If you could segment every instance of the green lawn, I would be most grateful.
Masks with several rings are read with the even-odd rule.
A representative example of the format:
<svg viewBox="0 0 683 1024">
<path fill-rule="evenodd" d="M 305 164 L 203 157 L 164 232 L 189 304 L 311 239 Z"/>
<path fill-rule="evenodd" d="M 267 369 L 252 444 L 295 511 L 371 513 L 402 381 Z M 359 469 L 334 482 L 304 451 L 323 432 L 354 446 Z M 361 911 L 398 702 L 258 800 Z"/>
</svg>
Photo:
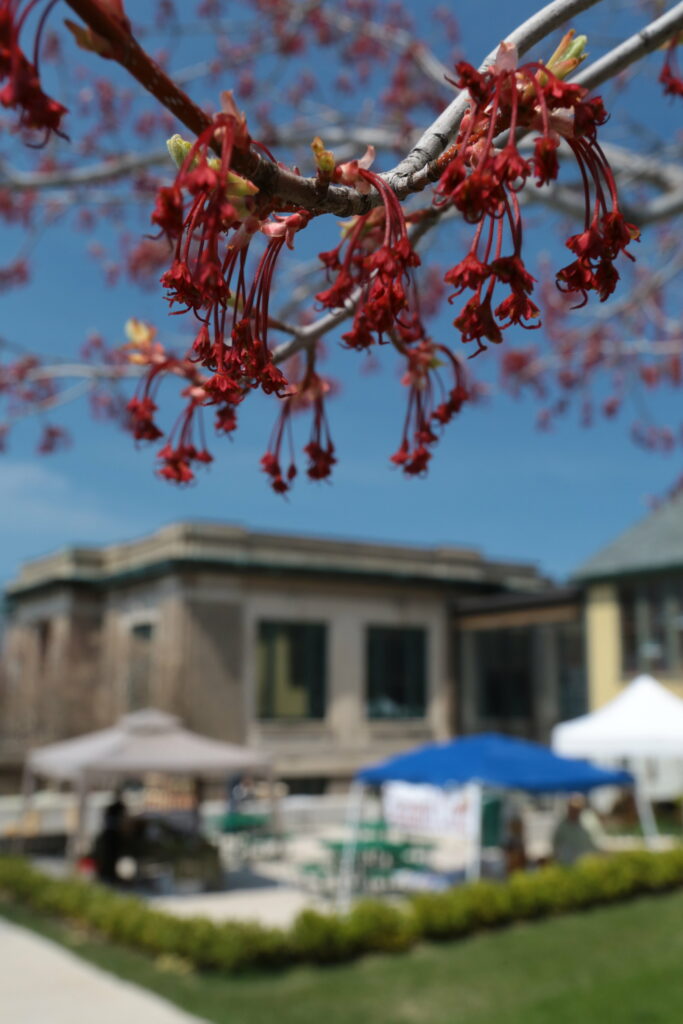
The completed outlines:
<svg viewBox="0 0 683 1024">
<path fill-rule="evenodd" d="M 237 977 L 162 971 L 145 955 L 93 940 L 63 924 L 43 919 L 21 908 L 0 903 L 0 914 L 66 944 L 87 960 L 149 988 L 215 1024 L 492 1024 L 676 1024 L 683 1020 L 683 891 L 547 921 L 520 925 L 441 946 L 423 945 L 402 956 L 372 956 L 348 966 L 329 968 L 295 968 L 279 974 Z"/>
</svg>

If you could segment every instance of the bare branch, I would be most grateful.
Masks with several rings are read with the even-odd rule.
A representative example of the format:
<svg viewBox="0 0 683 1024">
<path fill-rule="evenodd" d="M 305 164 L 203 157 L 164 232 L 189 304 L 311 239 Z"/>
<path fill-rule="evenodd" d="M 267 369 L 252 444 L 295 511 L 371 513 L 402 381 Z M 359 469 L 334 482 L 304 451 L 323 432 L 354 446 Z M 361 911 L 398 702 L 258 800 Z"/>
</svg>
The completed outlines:
<svg viewBox="0 0 683 1024">
<path fill-rule="evenodd" d="M 73 380 L 72 384 L 57 390 L 45 398 L 27 403 L 5 415 L 6 422 L 14 422 L 36 414 L 47 412 L 77 400 L 95 389 L 100 382 L 114 383 L 124 379 L 138 379 L 148 370 L 146 366 L 127 363 L 119 366 L 95 365 L 84 363 L 59 363 L 37 366 L 22 376 L 22 383 L 42 383 L 58 379 Z M 2 346 L 11 349 L 17 348 L 23 354 L 23 349 L 3 341 Z"/>
<path fill-rule="evenodd" d="M 415 64 L 426 77 L 442 87 L 446 87 L 445 78 L 451 71 L 422 43 L 417 43 L 413 35 L 403 29 L 374 22 L 368 19 L 355 16 L 347 11 L 336 10 L 333 3 L 324 6 L 324 14 L 326 20 L 337 28 L 340 34 L 350 34 L 356 29 L 361 29 L 364 35 L 375 39 L 399 53 L 409 52 Z M 212 73 L 216 65 L 216 58 L 196 63 L 173 73 L 172 78 L 180 86 Z M 292 5 L 289 21 L 290 31 L 302 22 L 306 14 L 315 9 L 323 6 L 319 1 L 306 0 L 298 5 Z M 233 24 L 222 20 L 219 25 L 222 30 L 232 34 Z M 247 62 L 253 54 L 248 54 L 246 58 L 231 63 L 229 70 Z M 258 55 L 275 50 L 274 46 L 264 46 L 260 44 Z"/>
<path fill-rule="evenodd" d="M 81 380 L 43 400 L 32 402 L 19 410 L 11 412 L 6 417 L 6 421 L 11 423 L 24 418 L 55 409 L 76 400 L 91 391 L 94 385 L 93 380 Z"/>
<path fill-rule="evenodd" d="M 14 168 L 0 160 L 0 185 L 6 185 L 18 191 L 85 186 L 120 179 L 142 169 L 164 163 L 169 164 L 168 152 L 165 148 L 146 153 L 130 153 L 94 164 L 56 171 L 47 171 L 25 172 Z"/>
<path fill-rule="evenodd" d="M 658 159 L 650 153 L 644 154 L 610 143 L 601 143 L 601 148 L 614 171 L 629 176 L 631 180 L 647 182 L 665 189 L 683 189 L 683 167 L 679 164 Z"/>
<path fill-rule="evenodd" d="M 570 81 L 592 89 L 612 78 L 631 64 L 657 49 L 683 27 L 683 2 L 679 2 L 670 10 L 578 73 Z"/>
<path fill-rule="evenodd" d="M 405 30 L 382 25 L 368 21 L 362 23 L 363 31 L 368 35 L 402 52 L 410 51 L 416 65 L 429 79 L 442 86 L 446 86 L 445 77 L 451 73 L 451 69 L 447 67 L 423 44 L 416 44 L 414 37 Z M 325 11 L 325 17 L 337 26 L 340 31 L 349 33 L 359 24 L 359 20 L 345 12 L 335 10 L 333 5 L 329 5 Z"/>
<path fill-rule="evenodd" d="M 659 223 L 683 212 L 683 187 L 670 191 L 649 201 L 634 205 L 622 199 L 620 201 L 620 209 L 628 221 L 641 228 L 651 224 Z M 541 189 L 527 185 L 520 195 L 522 201 L 541 204 L 572 216 L 583 217 L 585 209 L 583 194 L 581 189 L 550 183 Z"/>
<path fill-rule="evenodd" d="M 65 378 L 74 378 L 86 379 L 94 383 L 101 380 L 106 381 L 113 381 L 126 378 L 138 378 L 144 373 L 146 368 L 135 364 L 129 363 L 118 365 L 93 365 L 85 363 L 59 363 L 50 365 L 38 366 L 26 373 L 23 380 L 33 383 L 42 381 Z"/>
<path fill-rule="evenodd" d="M 128 153 L 88 165 L 54 171 L 22 171 L 0 160 L 0 187 L 6 186 L 18 191 L 34 191 L 52 189 L 85 187 L 122 179 L 141 170 L 158 165 L 173 169 L 168 152 L 165 147 L 145 153 Z M 337 146 L 355 143 L 360 147 L 372 144 L 377 148 L 395 149 L 405 143 L 405 134 L 382 126 L 352 125 L 348 127 L 341 125 L 331 125 L 324 130 L 325 141 L 329 145 Z M 293 146 L 308 144 L 316 133 L 314 129 L 294 124 L 277 128 L 273 137 L 269 140 L 272 145 Z"/>
</svg>

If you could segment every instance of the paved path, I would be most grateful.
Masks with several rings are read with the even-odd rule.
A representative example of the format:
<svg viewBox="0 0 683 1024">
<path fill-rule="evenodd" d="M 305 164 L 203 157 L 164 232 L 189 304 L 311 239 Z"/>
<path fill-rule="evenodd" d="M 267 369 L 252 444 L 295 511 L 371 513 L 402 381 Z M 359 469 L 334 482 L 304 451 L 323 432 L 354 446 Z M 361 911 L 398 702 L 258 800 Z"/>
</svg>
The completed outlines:
<svg viewBox="0 0 683 1024">
<path fill-rule="evenodd" d="M 266 888 L 191 895 L 182 895 L 153 898 L 151 905 L 180 917 L 201 916 L 218 921 L 230 920 L 256 922 L 269 927 L 290 927 L 300 912 L 308 907 L 324 912 L 334 911 L 334 904 L 293 888 L 273 886 Z"/>
<path fill-rule="evenodd" d="M 155 995 L 99 970 L 57 945 L 31 932 L 0 920 L 0 1018 L 8 1024 L 130 1024 L 202 1024 L 200 1019 L 186 1014 Z"/>
</svg>

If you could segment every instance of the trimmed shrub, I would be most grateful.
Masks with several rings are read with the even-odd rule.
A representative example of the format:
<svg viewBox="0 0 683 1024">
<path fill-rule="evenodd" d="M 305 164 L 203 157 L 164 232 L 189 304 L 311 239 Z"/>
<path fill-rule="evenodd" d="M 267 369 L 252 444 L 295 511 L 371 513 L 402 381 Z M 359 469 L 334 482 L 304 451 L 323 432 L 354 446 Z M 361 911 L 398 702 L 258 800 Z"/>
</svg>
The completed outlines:
<svg viewBox="0 0 683 1024">
<path fill-rule="evenodd" d="M 456 887 L 446 892 L 417 894 L 405 908 L 374 900 L 360 901 L 345 917 L 305 910 L 288 931 L 239 922 L 218 923 L 199 917 L 184 919 L 154 909 L 143 901 L 82 880 L 49 878 L 19 858 L 0 857 L 0 892 L 43 913 L 74 921 L 116 941 L 158 956 L 174 956 L 195 967 L 233 972 L 279 968 L 295 962 L 336 963 L 370 952 L 395 953 L 409 949 L 418 939 L 448 940 L 507 923 L 601 905 L 648 892 L 657 892 L 683 885 L 683 847 L 662 853 L 639 851 L 607 856 L 590 855 L 570 869 L 552 865 L 530 873 L 517 873 L 505 882 L 481 881 Z"/>
<path fill-rule="evenodd" d="M 214 925 L 215 933 L 210 941 L 206 941 L 199 958 L 195 961 L 199 966 L 210 967 L 233 973 L 254 969 L 275 969 L 286 965 L 293 959 L 288 938 L 283 930 L 263 927 L 256 923 L 240 922 L 228 922 Z"/>
<path fill-rule="evenodd" d="M 417 941 L 418 932 L 414 916 L 395 906 L 375 900 L 365 900 L 356 904 L 349 913 L 347 926 L 353 951 L 358 954 L 373 952 L 401 952 L 408 949 Z"/>
<path fill-rule="evenodd" d="M 339 916 L 322 914 L 313 910 L 304 910 L 296 918 L 290 936 L 294 953 L 298 959 L 315 963 L 333 963 L 347 960 L 353 956 L 355 951 L 352 934 L 347 921 Z"/>
</svg>

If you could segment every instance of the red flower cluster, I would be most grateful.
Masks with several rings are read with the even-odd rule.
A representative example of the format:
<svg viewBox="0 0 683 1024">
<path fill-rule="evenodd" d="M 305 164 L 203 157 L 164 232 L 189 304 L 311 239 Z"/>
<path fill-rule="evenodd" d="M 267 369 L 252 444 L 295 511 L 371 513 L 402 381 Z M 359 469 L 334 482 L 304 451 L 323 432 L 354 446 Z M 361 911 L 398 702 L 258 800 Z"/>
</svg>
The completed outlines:
<svg viewBox="0 0 683 1024">
<path fill-rule="evenodd" d="M 41 0 L 0 0 L 0 80 L 9 79 L 0 92 L 0 102 L 4 107 L 17 109 L 19 113 L 19 127 L 26 130 L 44 132 L 46 141 L 51 132 L 61 135 L 61 122 L 66 109 L 62 104 L 45 94 L 41 86 L 38 65 L 38 54 L 41 33 L 45 20 L 45 13 L 40 22 L 35 42 L 33 63 L 26 57 L 19 44 L 19 36 L 27 17 Z"/>
<path fill-rule="evenodd" d="M 449 422 L 471 396 L 461 364 L 449 349 L 425 339 L 406 350 L 406 370 L 402 382 L 409 390 L 408 405 L 403 430 L 402 440 L 398 450 L 391 457 L 391 462 L 402 467 L 404 474 L 419 475 L 425 473 L 432 454 L 430 449 L 439 439 L 437 428 Z M 439 374 L 439 369 L 447 364 L 453 373 L 453 386 L 449 389 L 445 388 Z M 435 385 L 439 392 L 438 399 L 435 393 Z"/>
<path fill-rule="evenodd" d="M 323 307 L 332 309 L 342 307 L 349 301 L 355 301 L 353 325 L 342 337 L 348 347 L 364 351 L 377 342 L 382 343 L 392 331 L 410 329 L 410 317 L 406 316 L 411 270 L 421 263 L 409 240 L 402 208 L 394 193 L 379 176 L 361 167 L 356 173 L 361 180 L 374 186 L 382 196 L 383 206 L 353 220 L 339 245 L 333 250 L 319 255 L 326 268 L 337 275 L 330 287 L 315 296 Z"/>
<path fill-rule="evenodd" d="M 676 48 L 679 43 L 679 36 L 675 36 L 668 48 L 666 56 L 659 78 L 660 83 L 664 86 L 664 92 L 668 95 L 683 97 L 683 79 L 680 74 L 676 57 Z"/>
<path fill-rule="evenodd" d="M 173 441 L 174 430 L 169 440 L 158 453 L 158 458 L 163 462 L 158 472 L 160 476 L 173 482 L 181 484 L 188 483 L 194 478 L 193 463 L 206 464 L 212 462 L 213 458 L 203 442 L 199 448 L 191 440 L 193 428 L 193 418 L 195 409 L 200 403 L 192 400 L 186 408 L 176 429 L 178 433 L 177 441 Z M 182 392 L 183 396 L 188 396 L 189 389 Z M 201 419 L 199 423 L 201 429 Z"/>
<path fill-rule="evenodd" d="M 163 432 L 154 421 L 157 408 L 156 396 L 162 380 L 169 375 L 185 379 L 189 385 L 180 393 L 188 401 L 170 434 L 166 444 L 157 455 L 163 461 L 158 475 L 177 483 L 188 483 L 194 478 L 193 463 L 205 464 L 213 461 L 204 442 L 201 419 L 197 419 L 201 440 L 198 446 L 193 439 L 196 415 L 208 397 L 204 387 L 206 380 L 192 360 L 179 358 L 167 352 L 161 344 L 155 340 L 155 331 L 147 325 L 132 319 L 126 326 L 131 341 L 123 350 L 132 350 L 131 361 L 149 367 L 138 393 L 127 405 L 128 425 L 136 440 L 155 441 L 163 437 Z"/>
<path fill-rule="evenodd" d="M 38 443 L 37 450 L 40 454 L 51 454 L 61 449 L 68 447 L 70 443 L 70 436 L 66 430 L 58 426 L 46 424 L 43 429 L 42 434 Z"/>
<path fill-rule="evenodd" d="M 465 342 L 477 342 L 476 354 L 486 348 L 484 340 L 495 343 L 502 341 L 502 331 L 513 324 L 532 329 L 539 326 L 539 309 L 530 298 L 535 282 L 524 266 L 522 254 L 522 223 L 516 194 L 531 177 L 539 187 L 558 177 L 557 151 L 561 137 L 566 140 L 578 164 L 585 190 L 585 231 L 566 242 L 578 259 L 558 273 L 557 282 L 561 290 L 578 294 L 584 304 L 589 290 L 597 291 L 602 301 L 613 291 L 619 276 L 613 261 L 638 235 L 637 229 L 626 223 L 620 211 L 613 174 L 596 140 L 596 130 L 608 117 L 599 97 L 588 99 L 586 88 L 564 82 L 539 61 L 516 67 L 516 53 L 502 44 L 495 66 L 482 73 L 463 61 L 455 66 L 459 77 L 453 84 L 470 92 L 471 102 L 454 148 L 455 154 L 443 171 L 437 187 L 437 204 L 452 203 L 470 223 L 477 225 L 468 255 L 444 276 L 455 289 L 451 301 L 466 289 L 474 292 L 454 321 Z M 525 159 L 516 146 L 518 129 L 538 130 L 533 156 Z M 503 301 L 493 300 L 498 284 L 510 289 Z M 508 138 L 502 148 L 495 147 L 495 140 L 505 131 Z M 511 255 L 502 255 L 506 234 L 512 246 Z"/>
<path fill-rule="evenodd" d="M 0 266 L 0 292 L 10 288 L 25 284 L 29 279 L 29 270 L 27 262 L 23 259 L 18 259 L 4 266 Z"/>
<path fill-rule="evenodd" d="M 178 446 L 166 446 L 159 455 L 165 460 L 161 474 L 182 483 L 191 477 L 189 462 L 210 460 L 204 444 L 198 449 L 187 440 L 196 410 L 201 406 L 215 406 L 217 431 L 230 432 L 237 426 L 236 408 L 251 388 L 261 388 L 265 393 L 282 395 L 288 381 L 274 364 L 268 343 L 269 297 L 277 259 L 285 244 L 291 248 L 294 234 L 308 223 L 309 215 L 303 212 L 267 221 L 268 209 L 258 205 L 255 186 L 230 170 L 233 151 L 246 149 L 251 143 L 244 119 L 238 115 L 230 97 L 225 97 L 224 110 L 191 146 L 180 141 L 184 154 L 174 185 L 160 189 L 152 221 L 160 227 L 173 246 L 173 263 L 161 279 L 170 302 L 192 311 L 200 324 L 189 358 L 207 369 L 211 375 L 187 390 L 188 406 L 180 429 Z M 250 241 L 259 229 L 269 240 L 249 284 L 247 277 L 247 255 Z M 153 366 L 149 377 L 161 371 Z"/>
<path fill-rule="evenodd" d="M 36 407 L 50 403 L 56 393 L 56 384 L 51 378 L 40 376 L 40 361 L 34 356 L 24 356 L 11 362 L 0 365 L 0 397 L 7 398 L 10 417 L 24 414 L 28 410 L 35 411 Z"/>
<path fill-rule="evenodd" d="M 289 393 L 284 397 L 282 407 L 269 442 L 268 449 L 261 460 L 262 470 L 270 476 L 271 486 L 276 493 L 286 493 L 290 488 L 297 474 L 292 434 L 291 417 L 294 412 L 310 408 L 314 411 L 309 442 L 303 449 L 308 458 L 307 475 L 311 480 L 321 480 L 329 477 L 336 459 L 324 406 L 324 402 L 331 389 L 330 382 L 322 377 L 315 371 L 313 358 L 309 357 L 306 372 L 300 384 L 290 384 Z M 286 434 L 289 450 L 289 463 L 286 472 L 282 472 L 282 449 Z"/>
<path fill-rule="evenodd" d="M 212 462 L 212 457 L 208 451 L 203 436 L 199 445 L 194 443 L 195 416 L 206 397 L 200 381 L 196 381 L 180 393 L 189 401 L 170 434 L 167 443 L 159 450 L 158 457 L 162 463 L 159 475 L 173 482 L 185 484 L 194 478 L 193 463 L 206 464 Z M 169 357 L 151 368 L 145 379 L 142 396 L 133 398 L 127 405 L 130 421 L 130 428 L 136 440 L 156 441 L 164 435 L 153 420 L 158 406 L 149 392 L 157 386 L 165 374 L 172 373 L 188 376 L 193 372 L 185 361 Z M 201 433 L 203 423 L 198 418 L 197 422 Z"/>
<path fill-rule="evenodd" d="M 515 396 L 519 394 L 524 386 L 531 387 L 540 398 L 544 396 L 545 390 L 541 372 L 542 364 L 539 360 L 537 349 L 531 347 L 508 349 L 504 354 L 500 364 L 503 389 L 510 391 Z"/>
<path fill-rule="evenodd" d="M 426 472 L 432 446 L 439 440 L 439 427 L 448 423 L 470 396 L 460 361 L 445 347 L 434 343 L 427 336 L 422 320 L 412 270 L 421 264 L 408 236 L 404 214 L 396 196 L 380 177 L 359 164 L 367 162 L 367 154 L 361 163 L 356 161 L 346 165 L 341 179 L 367 193 L 372 185 L 381 194 L 383 205 L 349 223 L 340 244 L 333 251 L 319 254 L 323 264 L 337 275 L 328 289 L 316 296 L 325 308 L 337 308 L 354 301 L 355 309 L 352 328 L 342 336 L 347 347 L 364 350 L 390 339 L 406 360 L 407 368 L 402 382 L 410 390 L 401 444 L 390 460 L 411 476 Z M 453 386 L 445 388 L 438 371 L 447 364 L 453 373 Z M 322 470 L 325 476 L 330 471 L 324 457 L 330 446 L 322 451 Z M 306 450 L 320 458 L 320 447 L 313 444 Z M 267 468 L 279 469 L 279 462 L 269 462 Z"/>
</svg>

